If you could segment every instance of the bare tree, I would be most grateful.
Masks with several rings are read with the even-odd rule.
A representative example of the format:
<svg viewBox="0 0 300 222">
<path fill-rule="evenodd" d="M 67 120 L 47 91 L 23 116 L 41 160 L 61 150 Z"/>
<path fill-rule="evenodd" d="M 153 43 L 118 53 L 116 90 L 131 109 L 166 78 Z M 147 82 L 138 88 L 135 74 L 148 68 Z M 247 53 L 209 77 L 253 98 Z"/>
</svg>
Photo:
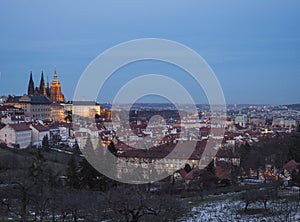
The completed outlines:
<svg viewBox="0 0 300 222">
<path fill-rule="evenodd" d="M 130 222 L 137 222 L 143 220 L 156 220 L 160 221 L 169 220 L 174 220 L 182 215 L 183 207 L 178 199 L 174 196 L 166 194 L 154 194 L 147 192 L 147 185 L 124 185 L 120 186 L 116 189 L 109 191 L 106 196 L 106 200 L 109 208 L 111 209 L 110 215 L 109 215 L 112 220 L 118 220 Z"/>
<path fill-rule="evenodd" d="M 273 187 L 267 187 L 258 189 L 258 190 L 256 189 L 245 191 L 241 194 L 241 199 L 245 202 L 245 206 L 244 211 L 247 211 L 250 204 L 253 203 L 258 202 L 262 202 L 264 206 L 265 209 L 267 209 L 267 202 L 272 199 L 276 198 L 278 193 L 277 186 Z"/>
</svg>

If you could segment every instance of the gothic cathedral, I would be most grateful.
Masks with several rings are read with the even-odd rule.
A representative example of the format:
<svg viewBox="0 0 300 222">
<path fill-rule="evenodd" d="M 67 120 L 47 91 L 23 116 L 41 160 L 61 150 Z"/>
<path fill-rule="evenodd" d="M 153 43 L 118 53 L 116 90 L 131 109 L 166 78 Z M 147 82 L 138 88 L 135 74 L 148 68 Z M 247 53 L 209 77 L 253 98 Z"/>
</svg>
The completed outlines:
<svg viewBox="0 0 300 222">
<path fill-rule="evenodd" d="M 30 74 L 30 78 L 28 86 L 28 92 L 27 92 L 29 96 L 47 96 L 53 102 L 64 102 L 65 100 L 64 96 L 61 91 L 61 86 L 57 76 L 56 69 L 54 69 L 54 78 L 52 82 L 51 81 L 51 86 L 49 86 L 49 82 L 47 80 L 47 88 L 45 85 L 43 72 L 42 71 L 40 83 L 39 87 L 34 88 L 34 82 L 32 76 L 32 71 Z"/>
</svg>

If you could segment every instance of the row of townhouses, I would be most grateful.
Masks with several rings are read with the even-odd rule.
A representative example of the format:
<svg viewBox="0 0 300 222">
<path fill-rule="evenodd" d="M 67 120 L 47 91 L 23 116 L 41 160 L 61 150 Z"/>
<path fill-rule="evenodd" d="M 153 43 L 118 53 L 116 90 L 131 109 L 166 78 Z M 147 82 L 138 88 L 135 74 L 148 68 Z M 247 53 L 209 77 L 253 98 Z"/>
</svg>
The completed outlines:
<svg viewBox="0 0 300 222">
<path fill-rule="evenodd" d="M 50 142 L 64 141 L 66 142 L 69 136 L 70 129 L 70 125 L 66 123 L 60 123 L 56 122 L 46 126 L 39 123 L 30 123 L 8 124 L 2 124 L 0 128 L 0 142 L 5 143 L 8 147 L 15 148 L 25 149 L 32 145 L 38 147 L 42 146 L 43 137 L 47 137 Z"/>
</svg>

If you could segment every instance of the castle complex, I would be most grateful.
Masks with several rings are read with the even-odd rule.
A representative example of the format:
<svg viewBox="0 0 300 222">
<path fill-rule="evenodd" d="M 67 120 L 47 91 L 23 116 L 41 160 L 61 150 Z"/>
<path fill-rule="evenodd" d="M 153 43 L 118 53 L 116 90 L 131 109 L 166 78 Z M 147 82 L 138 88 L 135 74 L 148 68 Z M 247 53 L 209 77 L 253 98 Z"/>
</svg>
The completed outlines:
<svg viewBox="0 0 300 222">
<path fill-rule="evenodd" d="M 61 86 L 57 75 L 56 68 L 54 71 L 54 78 L 50 86 L 48 80 L 47 82 L 47 86 L 45 86 L 44 75 L 42 71 L 40 83 L 39 87 L 34 87 L 34 82 L 32 77 L 32 73 L 30 73 L 30 78 L 28 86 L 28 90 L 27 92 L 28 96 L 46 96 L 53 102 L 64 102 L 65 100 L 64 96 L 61 91 Z"/>
</svg>

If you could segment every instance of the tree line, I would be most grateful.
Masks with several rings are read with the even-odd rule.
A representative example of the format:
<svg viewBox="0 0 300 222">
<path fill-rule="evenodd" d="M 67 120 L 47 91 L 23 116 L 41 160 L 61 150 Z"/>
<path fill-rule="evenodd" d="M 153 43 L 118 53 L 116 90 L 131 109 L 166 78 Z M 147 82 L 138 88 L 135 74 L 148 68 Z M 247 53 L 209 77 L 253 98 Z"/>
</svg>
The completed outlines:
<svg viewBox="0 0 300 222">
<path fill-rule="evenodd" d="M 117 183 L 99 172 L 82 156 L 78 147 L 74 147 L 74 153 L 64 158 L 61 163 L 66 165 L 65 169 L 57 168 L 58 162 L 50 160 L 54 154 L 54 151 L 39 149 L 29 149 L 19 154 L 17 160 L 15 155 L 10 156 L 11 160 L 7 160 L 7 162 L 16 162 L 13 164 L 6 165 L 0 164 L 0 220 L 5 221 L 9 218 L 13 218 L 16 221 L 26 222 L 31 221 L 46 221 L 59 222 L 72 221 L 76 222 L 80 220 L 89 221 L 130 221 L 135 222 L 143 220 L 150 221 L 155 220 L 159 221 L 174 220 L 184 214 L 185 207 L 177 197 L 164 192 L 159 194 L 149 192 L 147 185 L 133 185 Z M 107 151 L 114 153 L 116 151 L 113 142 Z M 95 154 L 97 159 L 100 157 Z M 101 155 L 105 155 L 104 151 Z M 88 140 L 87 143 L 92 142 Z"/>
</svg>

